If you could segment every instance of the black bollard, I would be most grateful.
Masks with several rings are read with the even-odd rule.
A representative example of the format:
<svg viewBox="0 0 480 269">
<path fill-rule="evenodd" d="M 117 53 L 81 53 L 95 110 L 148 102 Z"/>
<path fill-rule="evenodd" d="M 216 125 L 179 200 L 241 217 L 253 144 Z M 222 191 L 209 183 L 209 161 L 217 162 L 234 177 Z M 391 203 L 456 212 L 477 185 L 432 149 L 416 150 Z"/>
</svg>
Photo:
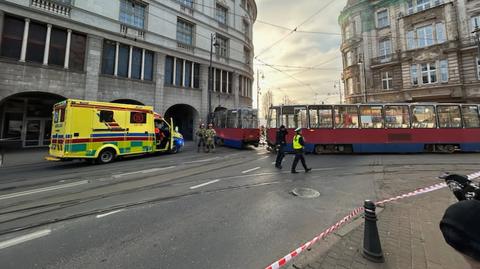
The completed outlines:
<svg viewBox="0 0 480 269">
<path fill-rule="evenodd" d="M 384 263 L 384 258 L 381 246 L 380 238 L 378 233 L 376 211 L 375 213 L 376 208 L 375 204 L 371 200 L 366 200 L 364 204 L 365 214 L 364 238 L 363 247 L 363 257 L 370 261 L 377 263 Z"/>
</svg>

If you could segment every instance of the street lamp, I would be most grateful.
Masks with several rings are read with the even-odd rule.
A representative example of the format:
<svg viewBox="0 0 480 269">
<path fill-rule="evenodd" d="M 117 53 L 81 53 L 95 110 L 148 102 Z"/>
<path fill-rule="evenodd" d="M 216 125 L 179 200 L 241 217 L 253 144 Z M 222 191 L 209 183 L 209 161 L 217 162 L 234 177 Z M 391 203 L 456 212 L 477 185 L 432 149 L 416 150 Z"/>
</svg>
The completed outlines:
<svg viewBox="0 0 480 269">
<path fill-rule="evenodd" d="M 213 89 L 213 74 L 212 61 L 213 49 L 214 45 L 216 48 L 219 47 L 219 43 L 217 42 L 215 33 L 211 33 L 210 52 L 209 70 L 208 77 L 208 121 L 209 123 L 212 119 L 212 113 L 211 100 L 211 96 Z"/>
</svg>

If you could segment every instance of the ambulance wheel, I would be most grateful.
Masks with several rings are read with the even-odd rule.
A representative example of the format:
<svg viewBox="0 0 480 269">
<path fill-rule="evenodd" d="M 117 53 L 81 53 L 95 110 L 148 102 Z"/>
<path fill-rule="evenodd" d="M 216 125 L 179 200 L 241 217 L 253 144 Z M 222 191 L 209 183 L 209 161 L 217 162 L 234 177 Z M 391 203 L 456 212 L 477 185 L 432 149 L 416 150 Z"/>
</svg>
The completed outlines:
<svg viewBox="0 0 480 269">
<path fill-rule="evenodd" d="M 178 149 L 175 145 L 170 151 L 171 155 L 172 154 L 178 153 Z"/>
<path fill-rule="evenodd" d="M 112 149 L 105 149 L 101 151 L 97 158 L 97 163 L 102 164 L 106 164 L 112 162 L 115 158 L 115 151 Z"/>
</svg>

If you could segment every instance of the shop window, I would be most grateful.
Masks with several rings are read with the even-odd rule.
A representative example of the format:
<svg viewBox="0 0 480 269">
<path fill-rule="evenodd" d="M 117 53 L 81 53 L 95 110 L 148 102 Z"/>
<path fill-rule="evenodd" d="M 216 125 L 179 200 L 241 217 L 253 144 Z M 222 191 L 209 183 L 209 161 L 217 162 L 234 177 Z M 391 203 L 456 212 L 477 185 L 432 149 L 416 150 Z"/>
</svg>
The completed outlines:
<svg viewBox="0 0 480 269">
<path fill-rule="evenodd" d="M 196 88 L 200 88 L 200 64 L 195 63 L 194 66 L 194 86 L 192 87 Z"/>
<path fill-rule="evenodd" d="M 358 115 L 358 108 L 355 106 L 335 106 L 335 127 L 338 128 L 358 128 L 359 126 Z"/>
<path fill-rule="evenodd" d="M 153 79 L 154 61 L 154 53 L 151 51 L 145 51 L 144 68 L 143 73 L 144 71 L 144 80 L 148 80 L 152 81 Z"/>
<path fill-rule="evenodd" d="M 84 69 L 85 54 L 86 44 L 86 36 L 72 32 L 71 37 L 70 51 L 69 64 L 69 69 L 81 71 L 85 70 Z M 112 69 L 112 73 L 113 75 L 113 71 Z"/>
<path fill-rule="evenodd" d="M 385 124 L 386 128 L 410 128 L 410 120 L 409 107 L 407 106 L 385 106 Z"/>
<path fill-rule="evenodd" d="M 436 119 L 435 110 L 434 106 L 422 106 L 414 105 L 416 106 L 411 106 L 412 112 L 412 127 L 415 128 L 436 128 Z"/>
<path fill-rule="evenodd" d="M 222 92 L 227 93 L 228 93 L 227 83 L 228 77 L 228 72 L 226 71 L 222 71 Z"/>
<path fill-rule="evenodd" d="M 105 40 L 103 45 L 102 62 L 102 74 L 113 75 L 114 75 L 115 64 L 116 44 L 115 42 L 107 40 Z"/>
<path fill-rule="evenodd" d="M 333 111 L 331 106 L 309 106 L 309 112 L 310 128 L 333 128 Z"/>
<path fill-rule="evenodd" d="M 128 45 L 120 44 L 119 48 L 118 57 L 118 76 L 121 77 L 128 77 L 129 62 L 130 48 Z"/>
<path fill-rule="evenodd" d="M 189 87 L 190 89 L 191 85 L 192 67 L 192 62 L 188 61 L 186 61 L 185 64 L 185 83 L 184 87 Z"/>
<path fill-rule="evenodd" d="M 173 80 L 174 62 L 174 57 L 170 56 L 166 56 L 165 71 L 165 84 L 168 85 L 173 85 Z"/>
<path fill-rule="evenodd" d="M 221 86 L 221 74 L 222 70 L 218 69 L 215 69 L 215 88 L 214 88 L 216 92 L 220 92 L 222 91 Z"/>
<path fill-rule="evenodd" d="M 142 56 L 142 49 L 135 47 L 132 50 L 132 60 L 131 67 L 132 69 L 131 74 L 131 78 L 135 79 L 139 79 L 141 78 Z"/>
<path fill-rule="evenodd" d="M 182 85 L 183 79 L 183 64 L 184 60 L 177 58 L 176 61 L 176 74 L 175 85 L 180 87 L 184 85 Z"/>
</svg>

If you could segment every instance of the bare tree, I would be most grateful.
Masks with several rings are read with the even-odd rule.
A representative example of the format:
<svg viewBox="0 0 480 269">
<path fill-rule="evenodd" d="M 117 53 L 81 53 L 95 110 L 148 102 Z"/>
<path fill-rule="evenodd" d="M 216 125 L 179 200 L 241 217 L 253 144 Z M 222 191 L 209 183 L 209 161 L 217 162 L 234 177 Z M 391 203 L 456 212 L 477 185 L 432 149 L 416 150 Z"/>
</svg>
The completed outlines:
<svg viewBox="0 0 480 269">
<path fill-rule="evenodd" d="M 269 110 L 270 108 L 273 104 L 273 95 L 272 91 L 268 90 L 265 94 L 262 95 L 261 112 L 264 119 L 267 119 L 269 114 Z"/>
</svg>

